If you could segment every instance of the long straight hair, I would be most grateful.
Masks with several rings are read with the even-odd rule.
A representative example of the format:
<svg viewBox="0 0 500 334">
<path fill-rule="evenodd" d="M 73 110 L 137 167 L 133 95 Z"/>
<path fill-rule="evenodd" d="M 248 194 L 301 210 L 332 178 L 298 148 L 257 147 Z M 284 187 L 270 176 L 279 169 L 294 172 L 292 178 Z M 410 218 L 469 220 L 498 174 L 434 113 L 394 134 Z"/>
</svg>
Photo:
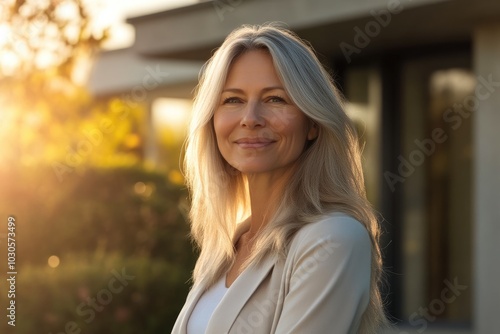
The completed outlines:
<svg viewBox="0 0 500 334">
<path fill-rule="evenodd" d="M 230 66 L 239 55 L 251 50 L 264 50 L 270 54 L 279 77 L 291 99 L 304 114 L 318 126 L 318 135 L 298 159 L 294 175 L 286 185 L 276 211 L 257 238 L 252 255 L 246 263 L 252 265 L 258 264 L 268 254 L 286 256 L 288 246 L 295 232 L 305 225 L 313 222 L 333 211 L 343 212 L 355 218 L 365 226 L 371 238 L 372 246 L 370 301 L 361 323 L 360 333 L 374 333 L 376 329 L 388 323 L 384 313 L 379 287 L 382 275 L 382 263 L 379 245 L 379 226 L 371 205 L 366 198 L 359 145 L 355 128 L 345 112 L 342 100 L 328 73 L 322 66 L 310 46 L 290 31 L 274 24 L 258 26 L 243 26 L 233 31 L 205 65 L 200 74 L 186 145 L 184 168 L 186 180 L 191 196 L 190 220 L 192 237 L 201 250 L 193 274 L 194 285 L 201 284 L 208 288 L 230 268 L 235 258 L 235 249 L 232 238 L 238 223 L 249 215 L 249 199 L 247 186 L 244 176 L 225 161 L 218 149 L 213 124 L 213 118 Z"/>
</svg>

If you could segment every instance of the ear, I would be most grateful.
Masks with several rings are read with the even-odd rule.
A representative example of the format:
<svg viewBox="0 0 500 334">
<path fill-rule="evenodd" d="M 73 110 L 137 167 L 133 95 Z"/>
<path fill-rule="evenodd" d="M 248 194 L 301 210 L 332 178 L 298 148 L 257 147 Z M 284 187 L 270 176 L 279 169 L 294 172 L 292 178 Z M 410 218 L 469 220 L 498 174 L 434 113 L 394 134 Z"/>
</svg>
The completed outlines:
<svg viewBox="0 0 500 334">
<path fill-rule="evenodd" d="M 316 139 L 318 135 L 319 130 L 318 126 L 314 121 L 310 121 L 310 126 L 307 135 L 307 139 L 310 140 Z"/>
</svg>

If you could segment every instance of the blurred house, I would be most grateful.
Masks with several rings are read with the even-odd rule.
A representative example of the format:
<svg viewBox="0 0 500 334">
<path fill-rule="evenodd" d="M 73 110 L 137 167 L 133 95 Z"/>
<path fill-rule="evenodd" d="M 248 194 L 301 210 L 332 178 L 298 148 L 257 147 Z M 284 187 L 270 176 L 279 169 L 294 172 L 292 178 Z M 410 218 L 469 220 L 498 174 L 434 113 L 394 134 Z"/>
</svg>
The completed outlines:
<svg viewBox="0 0 500 334">
<path fill-rule="evenodd" d="M 370 0 L 216 0 L 129 19 L 136 32 L 135 44 L 127 49 L 103 53 L 95 66 L 90 85 L 95 94 L 106 95 L 115 94 L 149 106 L 150 114 L 154 116 L 154 102 L 160 98 L 191 99 L 200 68 L 229 32 L 239 25 L 281 21 L 311 43 L 348 100 L 347 111 L 356 122 L 365 146 L 365 160 L 368 195 L 383 218 L 383 243 L 389 286 L 385 292 L 389 312 L 399 323 L 397 333 L 497 333 L 500 304 L 500 201 L 497 196 L 500 185 L 500 149 L 498 134 L 500 121 L 500 0 Z M 154 161 L 157 148 L 150 131 L 149 158 Z"/>
</svg>

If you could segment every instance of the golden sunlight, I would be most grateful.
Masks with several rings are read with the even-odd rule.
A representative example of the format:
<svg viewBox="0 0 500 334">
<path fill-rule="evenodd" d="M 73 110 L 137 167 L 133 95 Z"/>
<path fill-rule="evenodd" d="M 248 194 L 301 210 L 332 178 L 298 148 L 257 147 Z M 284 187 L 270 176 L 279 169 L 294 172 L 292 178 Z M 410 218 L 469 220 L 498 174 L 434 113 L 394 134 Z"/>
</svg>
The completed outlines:
<svg viewBox="0 0 500 334">
<path fill-rule="evenodd" d="M 4 23 L 1 23 L 0 26 L 0 46 L 2 46 L 7 43 L 10 37 L 10 29 L 8 25 Z"/>
<path fill-rule="evenodd" d="M 152 106 L 153 114 L 153 121 L 156 127 L 163 128 L 167 128 L 177 133 L 184 133 L 186 128 L 192 105 L 191 100 L 170 98 L 159 98 L 154 101 Z"/>
<path fill-rule="evenodd" d="M 53 255 L 48 258 L 48 264 L 51 268 L 55 268 L 59 266 L 60 262 L 60 260 L 58 256 Z"/>
<path fill-rule="evenodd" d="M 8 107 L 7 103 L 3 100 L 4 96 L 0 95 L 0 104 L 2 107 L 2 111 L 0 114 L 0 139 L 2 143 L 7 143 L 12 142 L 15 135 L 15 130 L 16 118 L 15 120 L 16 112 Z M 2 145 L 0 152 L 0 157 L 3 161 L 7 161 L 8 154 L 12 154 L 12 145 Z"/>
<path fill-rule="evenodd" d="M 21 62 L 14 52 L 13 52 L 9 50 L 5 50 L 0 53 L 0 68 L 1 72 L 6 74 L 7 75 L 13 75 L 16 70 L 20 65 Z"/>
</svg>

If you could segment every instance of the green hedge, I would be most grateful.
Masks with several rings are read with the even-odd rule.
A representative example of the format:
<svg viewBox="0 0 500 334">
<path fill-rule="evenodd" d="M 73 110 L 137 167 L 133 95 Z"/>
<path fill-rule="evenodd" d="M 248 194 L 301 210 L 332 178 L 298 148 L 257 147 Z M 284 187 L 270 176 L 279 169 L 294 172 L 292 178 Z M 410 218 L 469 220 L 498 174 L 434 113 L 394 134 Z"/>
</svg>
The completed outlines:
<svg viewBox="0 0 500 334">
<path fill-rule="evenodd" d="M 187 194 L 184 188 L 169 183 L 163 174 L 138 168 L 98 169 L 87 169 L 79 175 L 75 173 L 59 182 L 50 167 L 39 167 L 33 168 L 19 168 L 6 173 L 0 171 L 2 186 L 0 193 L 0 211 L 5 217 L 11 213 L 17 218 L 18 250 L 19 263 L 45 265 L 49 256 L 70 253 L 93 252 L 97 251 L 119 252 L 127 256 L 146 256 L 164 259 L 172 263 L 192 265 L 194 258 L 188 238 L 189 229 L 183 212 L 187 204 Z M 1 225 L 0 233 L 5 232 Z"/>
<path fill-rule="evenodd" d="M 92 257 L 71 255 L 63 257 L 59 266 L 54 268 L 27 265 L 19 270 L 16 285 L 16 326 L 15 330 L 2 321 L 0 325 L 0 333 L 50 333 L 54 334 L 65 333 L 89 333 L 99 334 L 118 333 L 124 334 L 129 333 L 169 333 L 187 294 L 187 271 L 163 261 L 140 257 L 125 258 L 118 255 L 102 255 Z"/>
<path fill-rule="evenodd" d="M 16 327 L 14 331 L 4 321 L 0 322 L 0 333 L 65 333 L 81 329 L 81 333 L 168 333 L 185 299 L 189 285 L 188 280 L 196 258 L 188 238 L 189 231 L 184 212 L 187 205 L 187 193 L 182 187 L 169 183 L 163 173 L 149 171 L 139 168 L 87 169 L 76 171 L 60 182 L 50 166 L 22 167 L 0 169 L 0 213 L 4 222 L 0 226 L 0 259 L 6 259 L 5 236 L 8 216 L 13 214 L 16 219 L 17 276 L 16 298 L 17 312 Z M 122 271 L 136 277 L 121 293 L 112 295 L 112 301 L 87 324 L 88 310 L 83 308 L 79 314 L 77 309 L 86 297 L 94 297 L 107 286 L 113 275 L 112 270 Z M 1 269 L 0 276 L 1 309 L 5 310 L 6 281 L 4 277 L 6 270 Z M 62 260 L 57 268 L 49 268 L 47 261 L 53 254 Z M 0 266 L 5 268 L 6 260 Z"/>
</svg>

